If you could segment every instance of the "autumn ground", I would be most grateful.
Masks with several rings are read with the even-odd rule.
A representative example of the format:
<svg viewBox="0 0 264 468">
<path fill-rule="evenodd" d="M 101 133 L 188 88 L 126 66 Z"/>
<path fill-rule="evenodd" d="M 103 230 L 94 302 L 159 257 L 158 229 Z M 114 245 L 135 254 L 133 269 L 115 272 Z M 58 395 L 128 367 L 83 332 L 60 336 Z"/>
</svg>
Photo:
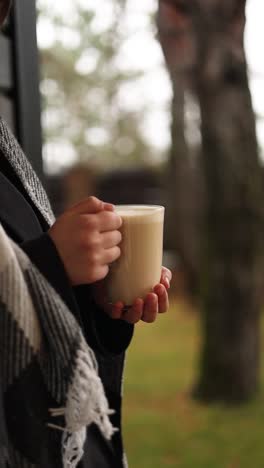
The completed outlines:
<svg viewBox="0 0 264 468">
<path fill-rule="evenodd" d="M 257 398 L 252 403 L 234 408 L 218 405 L 210 407 L 199 405 L 190 398 L 190 391 L 198 369 L 199 333 L 199 318 L 197 313 L 184 302 L 174 301 L 168 314 L 160 317 L 157 324 L 151 326 L 143 324 L 138 325 L 133 343 L 128 354 L 126 369 L 124 416 L 123 414 L 126 446 L 130 468 L 264 468 L 264 364 L 262 368 L 262 387 Z"/>
</svg>

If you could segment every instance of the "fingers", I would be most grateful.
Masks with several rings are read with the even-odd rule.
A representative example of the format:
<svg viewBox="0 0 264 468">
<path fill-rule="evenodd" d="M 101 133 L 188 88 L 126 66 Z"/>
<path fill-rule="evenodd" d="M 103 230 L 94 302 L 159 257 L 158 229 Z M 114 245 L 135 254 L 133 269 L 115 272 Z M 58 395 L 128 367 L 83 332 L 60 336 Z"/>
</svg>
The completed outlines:
<svg viewBox="0 0 264 468">
<path fill-rule="evenodd" d="M 158 313 L 164 313 L 168 310 L 169 306 L 169 302 L 168 295 L 166 289 L 163 285 L 159 284 L 154 288 L 154 292 L 147 295 L 144 301 L 138 298 L 134 303 L 132 307 L 127 311 L 123 312 L 121 317 L 122 319 L 134 324 L 141 320 L 147 323 L 152 323 L 156 320 Z"/>
<path fill-rule="evenodd" d="M 101 233 L 101 240 L 102 246 L 106 249 L 108 249 L 117 245 L 121 243 L 122 237 L 120 231 L 116 230 L 114 231 Z"/>
<path fill-rule="evenodd" d="M 123 318 L 122 317 L 124 306 L 124 304 L 120 301 L 115 304 L 110 303 L 105 301 L 104 304 L 102 301 L 101 304 L 103 306 L 104 310 L 111 318 L 115 320 Z"/>
<path fill-rule="evenodd" d="M 122 316 L 123 311 L 124 307 L 124 304 L 122 302 L 118 302 L 112 306 L 111 307 L 110 315 L 112 319 L 120 319 Z"/>
<path fill-rule="evenodd" d="M 114 205 L 109 203 L 105 203 L 104 201 L 103 205 L 104 203 L 104 207 L 103 209 L 107 211 L 112 211 L 112 213 L 115 209 Z"/>
<path fill-rule="evenodd" d="M 158 298 L 156 294 L 154 293 L 149 293 L 146 297 L 144 305 L 144 308 L 142 317 L 142 321 L 149 323 L 151 323 L 155 321 L 157 317 L 159 304 L 158 303 Z"/>
<path fill-rule="evenodd" d="M 158 307 L 159 313 L 166 313 L 169 308 L 169 300 L 167 291 L 164 285 L 160 284 L 156 286 L 155 285 L 154 292 L 157 296 L 158 300 Z"/>
<path fill-rule="evenodd" d="M 124 304 L 120 302 L 111 307 L 111 311 L 110 313 L 111 317 L 124 320 L 131 324 L 135 324 L 141 320 L 147 323 L 151 323 L 155 321 L 158 314 L 167 312 L 169 308 L 169 300 L 167 291 L 170 287 L 170 283 L 172 278 L 172 274 L 170 270 L 164 267 L 162 267 L 161 282 L 153 288 L 153 292 L 149 293 L 144 300 L 138 297 L 129 309 L 124 309 Z"/>
<path fill-rule="evenodd" d="M 123 303 L 119 302 L 112 306 L 110 314 L 111 318 L 116 319 L 121 319 L 131 324 L 135 324 L 141 320 L 143 316 L 144 307 L 144 303 L 143 299 L 139 298 L 137 298 L 134 302 L 132 306 L 129 308 L 125 308 Z"/>
<path fill-rule="evenodd" d="M 109 266 L 106 264 L 102 264 L 104 265 L 97 265 L 92 271 L 89 275 L 89 278 L 87 282 L 87 279 L 85 277 L 76 282 L 72 283 L 75 285 L 87 284 L 92 283 L 103 280 L 108 274 L 109 272 Z"/>
<path fill-rule="evenodd" d="M 110 316 L 114 319 L 121 319 L 131 324 L 135 324 L 141 320 L 147 323 L 152 323 L 156 320 L 158 313 L 164 313 L 168 310 L 169 304 L 168 295 L 166 289 L 163 285 L 159 284 L 154 288 L 154 292 L 150 293 L 146 296 L 145 301 L 143 299 L 139 298 L 136 299 L 131 307 L 127 309 L 124 308 L 124 304 L 120 302 L 111 307 Z"/>
<path fill-rule="evenodd" d="M 101 211 L 97 216 L 97 223 L 98 223 L 97 227 L 100 232 L 106 232 L 120 229 L 120 228 L 122 224 L 122 220 L 120 216 L 116 213 L 111 211 Z"/>
<path fill-rule="evenodd" d="M 170 283 L 172 279 L 172 272 L 168 269 L 166 267 L 162 267 L 162 270 L 160 283 L 163 284 L 168 290 L 170 287 Z"/>
<path fill-rule="evenodd" d="M 104 205 L 106 204 L 94 196 L 90 196 L 76 204 L 67 211 L 72 212 L 73 212 L 77 214 L 93 214 L 98 213 L 103 210 L 104 210 Z"/>
<path fill-rule="evenodd" d="M 131 308 L 122 312 L 120 318 L 121 318 L 131 324 L 135 324 L 141 320 L 148 323 L 151 323 L 155 321 L 158 313 L 158 299 L 156 294 L 150 292 L 146 298 L 144 302 L 142 298 L 137 298 L 134 302 Z"/>
<path fill-rule="evenodd" d="M 115 208 L 113 204 L 104 202 L 93 196 L 91 196 L 82 200 L 76 204 L 74 205 L 68 210 L 77 214 L 94 214 L 104 210 L 110 212 L 114 212 Z"/>
<path fill-rule="evenodd" d="M 68 213 L 71 213 L 81 215 L 82 220 L 82 224 L 86 229 L 99 231 L 100 232 L 107 232 L 120 229 L 122 224 L 122 220 L 120 216 L 114 211 L 114 205 L 104 202 L 93 196 L 81 201 L 68 210 Z"/>
<path fill-rule="evenodd" d="M 104 265 L 104 264 L 108 265 L 116 261 L 120 256 L 121 252 L 119 247 L 117 246 L 107 249 L 104 249 L 104 251 L 102 253 L 101 263 Z"/>
<path fill-rule="evenodd" d="M 129 323 L 134 324 L 138 322 L 142 319 L 144 306 L 144 302 L 141 298 L 137 298 L 134 302 L 131 308 L 122 313 L 122 319 L 128 322 Z"/>
<path fill-rule="evenodd" d="M 82 225 L 84 229 L 90 232 L 95 231 L 99 233 L 107 232 L 115 230 L 119 230 L 122 224 L 122 219 L 118 214 L 113 211 L 107 210 L 103 210 L 96 213 L 86 213 L 81 215 Z"/>
</svg>

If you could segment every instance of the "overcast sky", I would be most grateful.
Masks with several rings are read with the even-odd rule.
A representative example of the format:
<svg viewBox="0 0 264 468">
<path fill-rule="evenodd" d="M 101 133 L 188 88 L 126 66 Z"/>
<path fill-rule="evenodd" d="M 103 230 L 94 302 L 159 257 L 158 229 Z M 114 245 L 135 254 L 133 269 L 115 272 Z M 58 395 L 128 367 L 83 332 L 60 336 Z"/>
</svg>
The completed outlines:
<svg viewBox="0 0 264 468">
<path fill-rule="evenodd" d="M 254 108 L 256 113 L 259 117 L 257 124 L 258 135 L 261 147 L 262 147 L 262 155 L 264 159 L 264 56 L 263 52 L 264 36 L 263 19 L 264 21 L 264 4 L 263 0 L 248 0 L 247 13 L 247 23 L 245 37 L 245 44 L 247 56 L 250 75 L 250 84 Z"/>
<path fill-rule="evenodd" d="M 168 110 L 171 96 L 171 89 L 169 80 L 164 66 L 163 59 L 159 44 L 155 39 L 151 30 L 148 14 L 157 10 L 157 0 L 127 0 L 127 13 L 123 28 L 126 33 L 127 37 L 119 57 L 119 67 L 124 68 L 144 70 L 144 75 L 140 80 L 125 87 L 122 91 L 122 99 L 130 109 L 140 109 L 143 95 L 145 103 L 149 104 L 150 111 L 147 115 L 143 125 L 143 130 L 147 139 L 160 149 L 166 149 L 170 143 L 169 114 Z M 264 150 L 264 56 L 262 44 L 264 44 L 264 30 L 263 26 L 264 12 L 264 0 L 247 0 L 247 23 L 245 37 L 245 44 L 249 67 L 250 77 L 250 84 L 254 108 L 259 117 L 257 125 L 258 136 L 261 145 Z M 96 21 L 94 26 L 100 31 L 105 28 L 114 13 L 111 0 L 77 0 L 96 12 Z M 38 0 L 40 4 L 45 4 L 68 18 L 74 16 L 74 6 L 76 0 Z M 54 33 L 50 24 L 46 22 L 40 22 L 38 29 L 38 38 L 40 46 L 48 46 L 54 39 Z M 71 36 L 71 44 L 74 44 L 74 38 Z M 64 41 L 67 43 L 67 36 Z"/>
</svg>

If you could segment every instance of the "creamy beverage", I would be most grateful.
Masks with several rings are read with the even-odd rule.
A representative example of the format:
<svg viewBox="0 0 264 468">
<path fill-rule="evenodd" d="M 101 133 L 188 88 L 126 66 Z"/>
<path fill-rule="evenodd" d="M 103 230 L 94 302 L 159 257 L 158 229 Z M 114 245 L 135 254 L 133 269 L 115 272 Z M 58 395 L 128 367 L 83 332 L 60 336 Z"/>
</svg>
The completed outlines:
<svg viewBox="0 0 264 468">
<path fill-rule="evenodd" d="M 123 223 L 121 229 L 122 237 L 122 241 L 120 245 L 121 251 L 121 256 L 115 263 L 111 265 L 108 277 L 108 289 L 110 302 L 114 303 L 121 300 L 127 306 L 132 305 L 133 301 L 138 297 L 144 298 L 160 280 L 162 264 L 163 244 L 164 207 L 151 205 L 120 205 L 116 207 L 116 212 L 122 217 Z"/>
</svg>

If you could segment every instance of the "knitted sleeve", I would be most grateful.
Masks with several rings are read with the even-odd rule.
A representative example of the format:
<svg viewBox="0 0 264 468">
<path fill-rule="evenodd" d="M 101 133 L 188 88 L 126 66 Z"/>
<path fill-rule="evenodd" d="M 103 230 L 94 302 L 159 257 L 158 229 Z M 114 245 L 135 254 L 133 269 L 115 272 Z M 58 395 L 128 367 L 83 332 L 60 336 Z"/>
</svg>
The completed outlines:
<svg viewBox="0 0 264 468">
<path fill-rule="evenodd" d="M 120 354 L 126 350 L 130 343 L 133 335 L 134 326 L 121 320 L 113 320 L 105 314 L 103 310 L 95 304 L 92 298 L 90 287 L 86 285 L 72 288 L 69 281 L 65 270 L 56 248 L 49 234 L 45 233 L 37 238 L 23 243 L 21 247 L 53 287 L 67 305 L 81 326 L 88 342 L 91 347 L 98 352 L 104 355 L 109 353 L 114 354 Z"/>
</svg>

